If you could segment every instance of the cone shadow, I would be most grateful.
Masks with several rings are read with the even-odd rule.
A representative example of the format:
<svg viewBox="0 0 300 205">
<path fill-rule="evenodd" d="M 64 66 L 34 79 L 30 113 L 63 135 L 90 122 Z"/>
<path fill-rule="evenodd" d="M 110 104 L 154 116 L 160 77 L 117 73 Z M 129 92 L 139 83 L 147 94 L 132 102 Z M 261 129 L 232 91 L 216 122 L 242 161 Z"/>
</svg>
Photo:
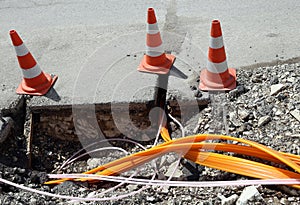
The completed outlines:
<svg viewBox="0 0 300 205">
<path fill-rule="evenodd" d="M 53 87 L 51 87 L 51 89 L 46 93 L 45 97 L 46 97 L 54 101 L 58 102 L 62 99 L 61 98 Z"/>
<path fill-rule="evenodd" d="M 189 77 L 186 75 L 176 67 L 173 65 L 172 66 L 170 70 L 170 76 L 179 77 L 177 78 L 186 79 Z"/>
</svg>

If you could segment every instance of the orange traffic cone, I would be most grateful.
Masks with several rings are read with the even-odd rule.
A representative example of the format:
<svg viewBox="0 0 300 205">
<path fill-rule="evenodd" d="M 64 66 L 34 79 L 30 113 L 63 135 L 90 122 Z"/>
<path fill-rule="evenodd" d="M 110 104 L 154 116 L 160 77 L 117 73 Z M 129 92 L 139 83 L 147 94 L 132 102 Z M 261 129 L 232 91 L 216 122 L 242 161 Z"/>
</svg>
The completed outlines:
<svg viewBox="0 0 300 205">
<path fill-rule="evenodd" d="M 212 20 L 211 32 L 210 43 L 209 47 L 208 56 L 207 68 L 206 68 L 201 71 L 199 89 L 207 91 L 212 90 L 218 91 L 219 90 L 233 90 L 236 86 L 236 70 L 233 68 L 228 68 L 226 58 L 225 49 L 223 44 L 223 40 L 221 28 L 219 20 Z"/>
<path fill-rule="evenodd" d="M 167 74 L 172 66 L 174 62 L 175 58 L 176 57 L 170 54 L 165 54 L 163 47 L 162 42 L 161 36 L 159 31 L 156 18 L 155 13 L 153 8 L 148 8 L 147 25 L 146 49 L 146 53 L 143 58 L 138 68 L 139 71 L 160 74 Z"/>
<path fill-rule="evenodd" d="M 10 33 L 11 39 L 15 49 L 20 67 L 21 67 L 23 75 L 23 79 L 16 91 L 18 94 L 39 95 L 43 95 L 47 93 L 48 91 L 54 84 L 57 79 L 57 76 L 51 76 L 48 74 L 43 72 L 27 48 L 18 34 L 15 30 L 11 30 Z"/>
</svg>

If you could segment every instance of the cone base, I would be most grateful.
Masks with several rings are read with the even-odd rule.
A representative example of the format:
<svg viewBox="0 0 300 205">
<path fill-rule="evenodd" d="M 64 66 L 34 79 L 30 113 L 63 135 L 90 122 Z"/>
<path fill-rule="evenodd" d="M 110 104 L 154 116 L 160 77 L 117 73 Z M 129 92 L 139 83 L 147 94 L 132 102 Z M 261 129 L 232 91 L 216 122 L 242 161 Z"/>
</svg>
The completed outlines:
<svg viewBox="0 0 300 205">
<path fill-rule="evenodd" d="M 215 82 L 213 82 L 209 80 L 207 80 L 207 72 L 210 72 L 206 70 L 208 69 L 203 69 L 201 72 L 200 76 L 200 80 L 199 89 L 203 91 L 227 91 L 232 90 L 236 88 L 236 70 L 233 68 L 228 68 L 229 76 L 229 77 L 227 80 L 223 81 L 219 80 L 221 79 L 220 75 L 216 73 L 216 78 Z"/>
<path fill-rule="evenodd" d="M 164 64 L 157 66 L 153 66 L 147 63 L 146 60 L 146 56 L 145 54 L 139 66 L 138 67 L 138 71 L 152 73 L 161 74 L 165 74 L 169 73 L 170 69 L 172 66 L 174 62 L 176 57 L 173 55 L 169 54 L 165 54 L 166 56 L 166 60 Z"/>
<path fill-rule="evenodd" d="M 24 78 L 18 87 L 16 91 L 17 94 L 25 94 L 39 96 L 45 95 L 54 84 L 56 81 L 58 77 L 56 75 L 52 77 L 48 74 L 46 73 L 44 73 L 45 77 L 46 77 L 47 81 L 41 85 L 38 86 L 34 88 L 30 87 L 27 86 L 24 80 Z"/>
</svg>

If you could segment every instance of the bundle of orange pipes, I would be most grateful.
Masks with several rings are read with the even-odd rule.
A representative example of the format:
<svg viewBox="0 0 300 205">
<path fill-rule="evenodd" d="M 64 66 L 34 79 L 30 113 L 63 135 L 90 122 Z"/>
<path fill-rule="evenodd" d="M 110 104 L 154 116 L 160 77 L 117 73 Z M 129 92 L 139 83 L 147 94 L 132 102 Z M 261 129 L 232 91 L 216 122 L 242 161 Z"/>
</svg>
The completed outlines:
<svg viewBox="0 0 300 205">
<path fill-rule="evenodd" d="M 225 171 L 251 177 L 261 179 L 300 179 L 300 156 L 276 151 L 258 143 L 248 140 L 221 135 L 202 134 L 171 140 L 170 136 L 166 128 L 162 128 L 161 135 L 166 142 L 148 149 L 119 159 L 83 173 L 85 174 L 94 174 L 110 176 L 111 175 L 117 175 L 139 166 L 167 153 L 174 152 L 180 154 L 185 158 L 198 164 Z M 253 161 L 248 159 L 211 152 L 209 151 L 218 151 L 235 153 L 246 156 L 250 156 L 262 159 L 268 161 L 286 165 L 288 167 L 295 171 L 292 171 L 276 167 Z M 67 180 L 85 181 L 89 181 L 92 179 L 64 179 L 66 178 L 46 182 L 46 184 L 56 184 L 61 183 Z M 209 143 L 204 141 L 211 140 L 225 140 L 238 142 L 240 144 L 216 143 Z M 300 189 L 300 185 L 290 185 L 296 188 Z"/>
</svg>

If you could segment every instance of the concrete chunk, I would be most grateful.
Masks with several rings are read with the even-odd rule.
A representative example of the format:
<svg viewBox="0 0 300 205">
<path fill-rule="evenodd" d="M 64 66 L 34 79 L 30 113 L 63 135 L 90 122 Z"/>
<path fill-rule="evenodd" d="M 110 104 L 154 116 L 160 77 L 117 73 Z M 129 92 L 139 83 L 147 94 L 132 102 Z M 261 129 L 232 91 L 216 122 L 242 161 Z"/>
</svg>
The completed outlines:
<svg viewBox="0 0 300 205">
<path fill-rule="evenodd" d="M 262 198 L 259 192 L 256 188 L 257 187 L 251 186 L 249 186 L 245 188 L 244 189 L 237 202 L 236 201 L 236 205 L 247 205 L 249 200 L 254 199 L 260 199 Z"/>
<path fill-rule="evenodd" d="M 300 111 L 296 109 L 294 110 L 293 110 L 289 113 L 294 117 L 300 122 Z"/>
<path fill-rule="evenodd" d="M 284 87 L 284 84 L 273 84 L 275 85 L 271 85 L 271 89 L 270 94 L 271 96 L 274 95 L 278 94 Z"/>
<path fill-rule="evenodd" d="M 264 116 L 260 118 L 259 117 L 258 123 L 258 127 L 264 126 L 265 125 L 271 121 L 271 117 L 269 116 Z"/>
</svg>

